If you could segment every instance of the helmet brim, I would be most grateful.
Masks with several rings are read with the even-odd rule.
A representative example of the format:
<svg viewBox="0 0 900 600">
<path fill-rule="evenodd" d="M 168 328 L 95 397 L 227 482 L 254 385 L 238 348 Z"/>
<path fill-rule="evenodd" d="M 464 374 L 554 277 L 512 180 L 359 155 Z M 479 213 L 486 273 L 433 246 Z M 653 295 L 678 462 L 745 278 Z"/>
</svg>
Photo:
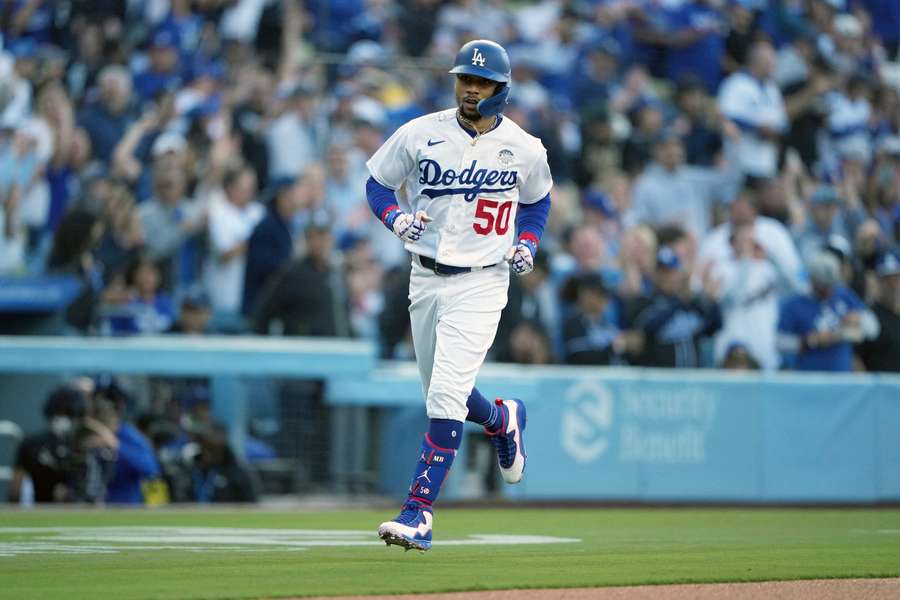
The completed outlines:
<svg viewBox="0 0 900 600">
<path fill-rule="evenodd" d="M 480 77 L 492 81 L 500 83 L 508 83 L 510 79 L 509 76 L 496 72 L 486 68 L 475 65 L 460 65 L 452 68 L 448 73 L 453 74 L 465 74 Z"/>
</svg>

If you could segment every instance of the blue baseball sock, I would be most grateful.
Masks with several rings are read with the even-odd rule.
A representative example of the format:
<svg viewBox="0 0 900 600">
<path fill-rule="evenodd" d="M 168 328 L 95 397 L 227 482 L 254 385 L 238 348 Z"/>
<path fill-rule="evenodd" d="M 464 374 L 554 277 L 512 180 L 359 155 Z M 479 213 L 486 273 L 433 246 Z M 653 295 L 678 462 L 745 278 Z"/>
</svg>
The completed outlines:
<svg viewBox="0 0 900 600">
<path fill-rule="evenodd" d="M 503 412 L 501 406 L 490 401 L 474 386 L 467 400 L 467 407 L 469 411 L 466 420 L 480 424 L 490 431 L 494 431 L 500 428 L 503 422 Z"/>
<path fill-rule="evenodd" d="M 430 424 L 429 431 L 424 437 L 421 448 L 420 456 L 415 468 L 409 490 L 408 501 L 414 501 L 426 507 L 430 507 L 437 497 L 441 486 L 449 471 L 462 439 L 463 422 L 446 419 L 432 419 Z M 435 438 L 439 439 L 443 443 L 439 443 Z"/>
<path fill-rule="evenodd" d="M 435 445 L 447 449 L 456 450 L 461 446 L 463 427 L 463 422 L 449 419 L 431 419 L 429 427 L 428 435 L 430 439 Z"/>
</svg>

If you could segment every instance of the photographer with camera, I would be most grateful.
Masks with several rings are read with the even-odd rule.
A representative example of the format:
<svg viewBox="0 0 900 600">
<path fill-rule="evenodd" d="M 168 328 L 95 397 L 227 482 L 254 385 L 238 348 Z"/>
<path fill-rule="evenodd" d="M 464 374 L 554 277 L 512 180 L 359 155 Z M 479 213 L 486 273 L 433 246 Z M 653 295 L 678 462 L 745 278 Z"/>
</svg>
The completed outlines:
<svg viewBox="0 0 900 600">
<path fill-rule="evenodd" d="M 150 442 L 136 427 L 123 418 L 129 397 L 114 377 L 101 377 L 97 379 L 93 399 L 92 413 L 84 419 L 85 428 L 90 432 L 83 441 L 86 449 L 112 451 L 115 456 L 114 464 L 106 484 L 105 502 L 118 504 L 143 504 L 145 500 L 141 483 L 160 479 L 160 468 Z"/>
<path fill-rule="evenodd" d="M 17 449 L 8 496 L 9 502 L 29 505 L 34 502 L 43 503 L 76 501 L 77 497 L 75 442 L 80 424 L 87 411 L 89 390 L 74 384 L 66 384 L 53 389 L 46 399 L 43 410 L 47 423 L 47 429 L 24 438 Z"/>
</svg>

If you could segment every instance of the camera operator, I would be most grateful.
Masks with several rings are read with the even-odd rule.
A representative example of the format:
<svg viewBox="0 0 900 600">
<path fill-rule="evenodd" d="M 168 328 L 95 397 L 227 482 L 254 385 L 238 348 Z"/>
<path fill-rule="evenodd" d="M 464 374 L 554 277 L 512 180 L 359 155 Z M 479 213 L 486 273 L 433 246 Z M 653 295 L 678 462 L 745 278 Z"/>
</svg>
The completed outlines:
<svg viewBox="0 0 900 600">
<path fill-rule="evenodd" d="M 51 391 L 45 402 L 43 410 L 48 426 L 46 430 L 28 436 L 19 444 L 14 465 L 8 500 L 15 503 L 30 504 L 32 500 L 39 503 L 68 502 L 78 500 L 78 479 L 76 442 L 82 419 L 86 414 L 89 390 L 70 382 Z"/>
<path fill-rule="evenodd" d="M 107 377 L 98 379 L 93 398 L 91 414 L 84 419 L 85 427 L 89 432 L 83 443 L 85 447 L 91 450 L 99 450 L 112 451 L 115 456 L 111 474 L 107 480 L 105 499 L 107 503 L 124 504 L 144 504 L 144 496 L 141 483 L 160 479 L 160 469 L 150 442 L 134 425 L 125 421 L 123 416 L 128 402 L 128 396 L 115 379 Z"/>
</svg>

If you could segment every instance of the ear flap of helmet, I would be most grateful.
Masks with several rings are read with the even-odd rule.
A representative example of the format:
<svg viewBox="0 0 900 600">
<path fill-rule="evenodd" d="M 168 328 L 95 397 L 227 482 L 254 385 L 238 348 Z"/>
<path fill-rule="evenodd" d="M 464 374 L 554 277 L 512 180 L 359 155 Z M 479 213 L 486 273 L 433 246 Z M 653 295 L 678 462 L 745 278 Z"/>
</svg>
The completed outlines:
<svg viewBox="0 0 900 600">
<path fill-rule="evenodd" d="M 488 117 L 495 116 L 503 112 L 505 106 L 508 102 L 508 98 L 510 90 L 510 84 L 502 84 L 502 88 L 491 97 L 479 101 L 476 108 L 479 113 L 482 117 Z"/>
</svg>

